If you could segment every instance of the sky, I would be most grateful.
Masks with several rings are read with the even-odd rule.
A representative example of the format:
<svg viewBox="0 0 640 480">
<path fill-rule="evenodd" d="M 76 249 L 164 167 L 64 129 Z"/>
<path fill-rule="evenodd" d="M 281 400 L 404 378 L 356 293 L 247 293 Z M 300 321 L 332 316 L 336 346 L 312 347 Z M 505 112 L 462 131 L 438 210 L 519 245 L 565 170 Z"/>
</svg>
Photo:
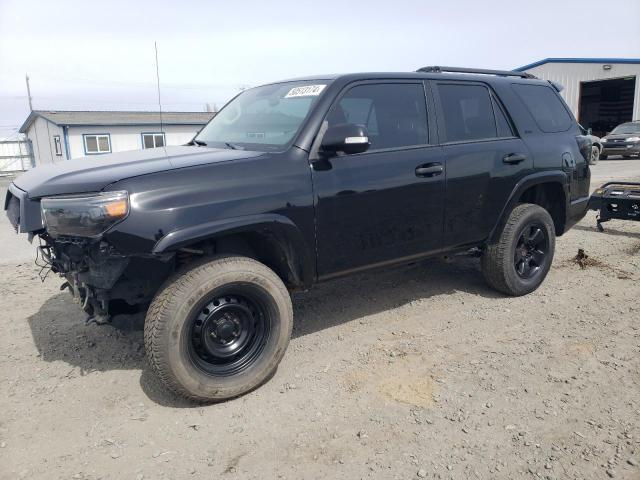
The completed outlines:
<svg viewBox="0 0 640 480">
<path fill-rule="evenodd" d="M 498 1 L 484 0 L 439 0 L 296 1 L 136 0 L 98 2 L 94 0 L 0 0 L 0 137 L 13 137 L 29 112 L 24 75 L 29 74 L 34 109 L 83 110 L 158 110 L 154 41 L 158 46 L 160 89 L 163 111 L 204 111 L 207 103 L 220 107 L 243 88 L 277 80 L 315 74 L 367 71 L 412 71 L 424 65 L 438 65 L 509 69 L 549 57 L 613 57 L 640 58 L 640 27 L 605 21 L 608 15 L 633 22 L 640 18 L 640 0 L 579 1 L 567 0 Z"/>
</svg>

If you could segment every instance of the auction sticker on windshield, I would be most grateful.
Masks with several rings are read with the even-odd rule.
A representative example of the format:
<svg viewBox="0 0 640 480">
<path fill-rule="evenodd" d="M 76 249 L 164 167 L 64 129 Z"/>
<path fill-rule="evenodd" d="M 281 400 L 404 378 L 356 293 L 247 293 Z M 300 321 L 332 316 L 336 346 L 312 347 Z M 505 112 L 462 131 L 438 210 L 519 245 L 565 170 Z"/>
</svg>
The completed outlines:
<svg viewBox="0 0 640 480">
<path fill-rule="evenodd" d="M 318 96 L 322 92 L 326 85 L 305 85 L 307 86 L 294 87 L 286 94 L 284 98 L 289 98 L 309 96 Z"/>
</svg>

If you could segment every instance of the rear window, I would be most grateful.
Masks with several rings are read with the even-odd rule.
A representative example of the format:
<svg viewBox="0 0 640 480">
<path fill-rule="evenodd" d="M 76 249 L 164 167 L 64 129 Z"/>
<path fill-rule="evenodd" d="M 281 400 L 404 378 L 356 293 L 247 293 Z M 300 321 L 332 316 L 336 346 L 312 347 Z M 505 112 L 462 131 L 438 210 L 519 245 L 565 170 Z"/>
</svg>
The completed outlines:
<svg viewBox="0 0 640 480">
<path fill-rule="evenodd" d="M 524 103 L 532 115 L 539 128 L 544 132 L 549 133 L 562 132 L 568 130 L 572 124 L 572 119 L 556 93 L 549 87 L 540 85 L 512 84 L 513 88 L 516 93 Z"/>
<path fill-rule="evenodd" d="M 444 117 L 446 140 L 449 142 L 496 138 L 497 134 L 496 123 L 490 93 L 486 87 L 479 85 L 445 84 L 437 84 Z"/>
</svg>

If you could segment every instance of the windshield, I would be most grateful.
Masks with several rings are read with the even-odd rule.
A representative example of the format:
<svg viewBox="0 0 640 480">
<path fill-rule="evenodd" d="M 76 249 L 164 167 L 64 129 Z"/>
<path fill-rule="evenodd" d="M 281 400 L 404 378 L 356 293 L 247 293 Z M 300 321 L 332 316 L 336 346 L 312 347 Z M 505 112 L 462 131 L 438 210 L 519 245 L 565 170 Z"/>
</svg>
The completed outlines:
<svg viewBox="0 0 640 480">
<path fill-rule="evenodd" d="M 253 88 L 240 94 L 225 106 L 202 130 L 194 139 L 199 142 L 205 142 L 207 146 L 265 151 L 282 150 L 292 141 L 313 106 L 327 85 L 327 81 L 313 81 L 280 83 Z"/>
<path fill-rule="evenodd" d="M 611 133 L 614 134 L 627 134 L 640 133 L 640 123 L 629 123 L 625 124 L 622 124 L 616 127 Z"/>
</svg>

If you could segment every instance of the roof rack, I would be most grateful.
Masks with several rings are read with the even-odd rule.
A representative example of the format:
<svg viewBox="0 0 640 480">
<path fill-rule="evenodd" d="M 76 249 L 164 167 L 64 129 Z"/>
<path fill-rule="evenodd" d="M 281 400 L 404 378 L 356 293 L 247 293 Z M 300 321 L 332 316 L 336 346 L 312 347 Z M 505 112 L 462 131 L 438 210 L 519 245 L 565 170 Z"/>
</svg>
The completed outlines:
<svg viewBox="0 0 640 480">
<path fill-rule="evenodd" d="M 457 73 L 480 74 L 503 76 L 510 76 L 524 78 L 538 78 L 531 74 L 526 72 L 502 70 L 481 69 L 469 68 L 434 66 L 427 66 L 416 70 L 416 72 L 431 73 Z"/>
</svg>

